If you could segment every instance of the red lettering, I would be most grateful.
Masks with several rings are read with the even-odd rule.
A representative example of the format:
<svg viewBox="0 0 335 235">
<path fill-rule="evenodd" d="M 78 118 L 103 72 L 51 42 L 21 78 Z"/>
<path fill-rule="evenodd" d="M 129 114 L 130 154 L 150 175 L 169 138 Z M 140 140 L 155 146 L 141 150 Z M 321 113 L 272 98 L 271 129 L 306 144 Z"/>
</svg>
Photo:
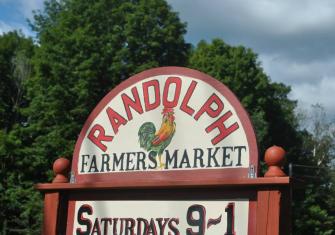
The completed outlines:
<svg viewBox="0 0 335 235">
<path fill-rule="evenodd" d="M 118 132 L 118 130 L 121 125 L 125 125 L 127 122 L 127 120 L 111 108 L 109 106 L 106 111 L 111 124 L 114 132 L 116 135 Z"/>
<path fill-rule="evenodd" d="M 196 114 L 194 117 L 195 120 L 198 120 L 202 115 L 205 111 L 210 117 L 214 118 L 218 116 L 221 112 L 222 111 L 224 106 L 222 101 L 221 100 L 216 94 L 212 94 L 200 109 Z M 216 109 L 212 108 L 213 103 L 214 104 L 218 105 Z"/>
<path fill-rule="evenodd" d="M 197 82 L 193 81 L 192 82 L 189 87 L 185 95 L 181 105 L 180 108 L 183 111 L 191 116 L 193 115 L 194 111 L 195 110 L 188 106 L 188 103 L 191 97 L 192 96 L 196 86 L 197 86 Z"/>
<path fill-rule="evenodd" d="M 133 117 L 131 111 L 130 112 L 130 107 L 136 111 L 137 113 L 142 114 L 143 112 L 143 110 L 138 92 L 136 87 L 133 87 L 131 90 L 134 100 L 131 99 L 128 95 L 124 94 L 121 95 L 122 100 L 126 111 L 129 122 Z"/>
<path fill-rule="evenodd" d="M 213 123 L 209 126 L 206 129 L 206 133 L 208 133 L 215 129 L 215 128 L 219 129 L 219 133 L 220 132 L 216 137 L 211 140 L 212 144 L 215 145 L 231 134 L 233 132 L 239 128 L 239 126 L 236 122 L 227 128 L 224 124 L 224 123 L 228 118 L 232 116 L 232 112 L 230 111 L 229 111 L 226 113 Z"/>
<path fill-rule="evenodd" d="M 143 91 L 145 107 L 146 112 L 152 110 L 156 108 L 160 105 L 160 93 L 159 84 L 158 80 L 153 80 L 143 83 L 142 88 L 143 86 Z M 155 96 L 154 98 L 154 102 L 152 103 L 150 103 L 149 96 L 149 87 L 153 87 Z"/>
<path fill-rule="evenodd" d="M 181 88 L 181 84 L 182 82 L 180 78 L 178 77 L 169 77 L 166 81 L 164 88 L 163 95 L 163 104 L 165 108 L 173 108 L 177 106 L 180 94 Z M 173 83 L 174 83 L 176 87 L 175 88 L 174 96 L 172 100 L 170 102 L 168 99 L 170 85 Z"/>
<path fill-rule="evenodd" d="M 110 142 L 113 140 L 113 136 L 109 136 L 105 135 L 105 131 L 104 129 L 101 125 L 97 124 L 95 124 L 92 128 L 88 135 L 88 139 L 92 142 L 103 151 L 106 152 L 107 148 L 106 145 L 103 144 L 102 141 L 106 142 Z M 96 133 L 96 132 L 98 132 L 97 136 Z"/>
</svg>

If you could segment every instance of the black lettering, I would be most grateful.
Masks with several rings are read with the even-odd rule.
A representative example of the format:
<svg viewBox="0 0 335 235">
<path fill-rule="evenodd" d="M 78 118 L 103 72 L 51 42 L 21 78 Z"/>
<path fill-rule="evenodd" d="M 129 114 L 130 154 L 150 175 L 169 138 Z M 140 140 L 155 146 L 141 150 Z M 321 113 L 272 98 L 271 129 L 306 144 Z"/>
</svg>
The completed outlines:
<svg viewBox="0 0 335 235">
<path fill-rule="evenodd" d="M 194 166 L 192 167 L 196 168 L 198 167 L 197 162 L 198 161 L 200 162 L 200 166 L 201 168 L 205 167 L 205 164 L 203 162 L 203 156 L 204 152 L 203 150 L 199 148 L 195 148 L 194 151 Z"/>
<path fill-rule="evenodd" d="M 136 235 L 134 234 L 135 220 L 132 218 L 125 218 L 125 235 Z"/>
<path fill-rule="evenodd" d="M 163 223 L 163 218 L 157 218 L 156 221 L 157 221 L 159 226 L 160 232 L 160 233 L 158 234 L 163 235 L 165 234 L 164 230 L 165 232 L 165 228 L 167 224 L 167 223 L 169 220 L 169 218 L 164 218 L 164 222 Z"/>
<path fill-rule="evenodd" d="M 235 152 L 235 149 L 238 149 L 238 161 L 236 165 L 237 166 L 241 166 L 242 165 L 241 162 L 242 149 L 244 149 L 246 153 L 246 146 L 235 146 L 234 149 Z"/>
<path fill-rule="evenodd" d="M 98 170 L 96 160 L 96 155 L 93 155 L 92 158 L 89 170 L 89 172 L 98 172 Z"/>
<path fill-rule="evenodd" d="M 177 167 L 177 162 L 178 148 L 176 151 L 175 149 L 171 158 L 171 156 L 168 150 L 165 150 L 166 160 L 166 162 L 165 169 L 169 169 L 169 165 L 173 164 L 171 163 L 174 162 L 173 167 L 171 168 L 176 169 Z"/>
<path fill-rule="evenodd" d="M 149 160 L 152 161 L 150 162 L 154 164 L 153 166 L 151 165 L 150 164 L 148 168 L 151 169 L 156 169 L 157 167 L 157 158 L 156 160 L 157 153 L 153 151 L 152 150 L 149 154 Z"/>
<path fill-rule="evenodd" d="M 232 159 L 228 165 L 226 162 L 227 159 L 230 160 L 230 153 L 227 153 L 228 148 L 231 151 L 233 151 L 233 147 L 229 146 L 225 146 L 227 147 L 222 147 L 223 149 L 223 158 L 222 167 L 231 166 L 232 166 L 232 163 L 233 165 Z"/>
<path fill-rule="evenodd" d="M 145 235 L 149 234 L 147 233 L 149 228 L 149 222 L 145 219 L 141 218 L 137 218 L 137 235 Z M 144 223 L 144 227 L 142 231 L 142 227 L 141 224 Z"/>
<path fill-rule="evenodd" d="M 136 170 L 146 170 L 146 166 L 145 162 L 146 154 L 143 152 L 137 152 L 137 166 Z M 140 168 L 140 163 L 142 164 L 142 168 Z"/>
<path fill-rule="evenodd" d="M 120 218 L 120 229 L 119 233 L 115 233 L 117 234 L 121 234 L 119 235 L 123 234 L 123 229 L 124 225 L 123 227 L 124 223 L 124 219 L 122 218 Z"/>
<path fill-rule="evenodd" d="M 89 215 L 92 215 L 93 211 L 92 207 L 90 205 L 84 204 L 79 209 L 77 215 L 77 221 L 79 225 L 86 226 L 86 230 L 84 231 L 83 232 L 81 228 L 77 228 L 76 231 L 76 235 L 90 235 L 91 230 L 92 226 L 92 223 L 90 219 L 83 217 L 83 214 L 86 213 Z"/>
<path fill-rule="evenodd" d="M 152 220 L 151 218 L 150 223 L 148 229 L 147 234 L 157 235 L 157 231 L 156 226 L 153 218 Z"/>
<path fill-rule="evenodd" d="M 135 155 L 137 153 L 131 152 L 127 152 L 129 153 L 125 153 L 127 154 L 126 161 L 126 169 L 127 171 L 132 170 L 132 172 L 135 168 L 134 164 L 133 163 L 133 158 L 132 160 L 131 155 Z M 132 164 L 132 168 L 131 166 Z"/>
<path fill-rule="evenodd" d="M 105 172 L 105 168 L 107 172 L 108 172 L 112 171 L 110 169 L 109 163 L 110 159 L 110 155 L 106 154 L 102 154 L 102 161 L 101 172 Z"/>
<path fill-rule="evenodd" d="M 91 235 L 95 234 L 97 235 L 101 235 L 101 230 L 98 218 L 96 218 L 94 223 Z"/>
<path fill-rule="evenodd" d="M 120 167 L 121 164 L 120 172 L 121 171 L 123 171 L 124 170 L 123 165 L 124 157 L 124 153 L 122 153 L 120 157 L 119 156 L 119 160 L 118 158 L 116 154 L 117 153 L 113 153 L 113 171 L 117 170 L 116 169 L 116 167 Z"/>
<path fill-rule="evenodd" d="M 90 155 L 86 154 L 84 155 L 82 155 L 82 164 L 81 171 L 79 172 L 83 173 L 84 171 L 84 166 L 88 166 L 88 163 L 89 162 L 85 161 L 85 157 L 90 157 Z"/>
<path fill-rule="evenodd" d="M 236 234 L 234 228 L 235 228 L 234 223 L 235 218 L 234 217 L 234 212 L 235 204 L 233 203 L 229 203 L 226 208 L 225 211 L 227 214 L 227 229 L 225 235 L 234 235 Z"/>
<path fill-rule="evenodd" d="M 168 224 L 168 226 L 173 233 L 175 235 L 180 235 L 180 233 L 177 227 L 177 226 L 179 223 L 179 219 L 177 218 L 171 218 Z M 175 225 L 173 224 L 174 222 L 175 224 Z"/>
<path fill-rule="evenodd" d="M 183 168 L 183 164 L 186 164 L 186 167 L 184 168 L 191 168 L 189 161 L 188 154 L 187 155 L 187 151 L 185 148 L 182 159 L 180 163 L 179 168 Z"/>
<path fill-rule="evenodd" d="M 108 233 L 108 225 L 111 224 L 112 224 L 112 219 L 110 218 L 101 218 L 101 223 L 103 227 L 103 235 L 107 235 Z"/>
<path fill-rule="evenodd" d="M 116 218 L 113 218 L 113 235 L 114 235 L 118 234 L 117 229 L 118 220 L 120 219 Z M 122 227 L 120 227 L 121 232 L 122 231 Z"/>
<path fill-rule="evenodd" d="M 221 147 L 216 147 L 214 153 L 212 153 L 212 148 L 208 148 L 208 163 L 207 167 L 212 167 L 211 163 L 212 161 L 213 160 L 215 164 L 214 168 L 215 167 L 219 167 L 219 165 L 215 157 L 215 156 L 220 148 Z"/>
<path fill-rule="evenodd" d="M 197 228 L 195 233 L 192 228 L 188 228 L 186 231 L 186 234 L 189 235 L 195 235 L 195 234 L 199 235 L 203 235 L 205 234 L 206 226 L 206 208 L 201 205 L 196 204 L 189 207 L 187 213 L 187 223 L 191 226 L 196 226 Z M 195 218 L 194 213 L 197 213 L 197 215 Z"/>
</svg>

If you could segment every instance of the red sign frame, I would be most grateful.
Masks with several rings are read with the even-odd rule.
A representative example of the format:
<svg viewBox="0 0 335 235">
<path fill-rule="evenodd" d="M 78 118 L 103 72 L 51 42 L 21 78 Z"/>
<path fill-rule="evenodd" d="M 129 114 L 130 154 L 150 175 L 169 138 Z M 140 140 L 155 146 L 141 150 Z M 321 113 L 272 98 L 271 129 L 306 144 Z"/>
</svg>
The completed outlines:
<svg viewBox="0 0 335 235">
<path fill-rule="evenodd" d="M 68 203 L 68 211 L 67 218 L 70 218 L 67 223 L 66 235 L 72 234 L 74 226 L 75 201 L 97 201 L 104 200 L 108 201 L 115 200 L 166 200 L 172 201 L 185 200 L 206 200 L 233 199 L 240 198 L 249 200 L 248 231 L 248 235 L 256 235 L 257 195 L 257 191 L 253 190 L 242 190 L 244 189 L 237 190 L 235 189 L 228 192 L 222 189 L 214 188 L 208 188 L 205 193 L 204 189 L 189 188 L 187 189 L 167 189 L 153 190 L 149 189 L 133 190 L 121 190 L 108 191 L 103 193 L 81 192 L 73 192 L 69 194 Z"/>
<path fill-rule="evenodd" d="M 213 87 L 227 99 L 235 109 L 238 116 L 245 131 L 247 140 L 249 145 L 249 164 L 254 166 L 255 176 L 257 178 L 258 166 L 258 152 L 256 138 L 249 116 L 235 95 L 223 84 L 219 81 L 201 72 L 187 68 L 177 67 L 162 67 L 160 68 L 150 69 L 131 77 L 123 82 L 107 94 L 100 102 L 89 116 L 82 129 L 77 141 L 74 151 L 72 165 L 72 170 L 75 178 L 75 182 L 93 182 L 116 181 L 121 184 L 130 182 L 134 185 L 147 180 L 158 183 L 165 181 L 173 181 L 177 182 L 181 180 L 188 181 L 196 180 L 202 182 L 209 182 L 213 180 L 225 178 L 247 178 L 249 169 L 245 168 L 209 169 L 178 171 L 174 170 L 161 172 L 154 171 L 136 172 L 128 172 L 104 174 L 98 174 L 96 173 L 85 175 L 78 174 L 77 166 L 79 157 L 79 153 L 81 145 L 90 126 L 97 116 L 108 103 L 121 92 L 132 85 L 150 77 L 161 75 L 177 75 L 186 76 L 198 79 L 209 84 Z"/>
</svg>

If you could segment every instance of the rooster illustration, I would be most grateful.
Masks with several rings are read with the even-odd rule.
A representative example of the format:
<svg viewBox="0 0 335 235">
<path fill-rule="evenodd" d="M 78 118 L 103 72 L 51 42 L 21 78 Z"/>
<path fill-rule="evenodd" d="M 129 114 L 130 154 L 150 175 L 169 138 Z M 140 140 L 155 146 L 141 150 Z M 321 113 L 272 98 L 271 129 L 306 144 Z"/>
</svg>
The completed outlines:
<svg viewBox="0 0 335 235">
<path fill-rule="evenodd" d="M 149 152 L 153 151 L 158 157 L 158 164 L 157 168 L 162 169 L 166 166 L 162 162 L 162 154 L 164 150 L 170 143 L 174 135 L 176 128 L 174 113 L 172 108 L 164 108 L 162 112 L 163 115 L 162 119 L 162 123 L 160 129 L 156 132 L 155 125 L 151 122 L 147 122 L 143 123 L 139 129 L 138 134 L 140 145 L 140 147 L 144 149 Z"/>
</svg>

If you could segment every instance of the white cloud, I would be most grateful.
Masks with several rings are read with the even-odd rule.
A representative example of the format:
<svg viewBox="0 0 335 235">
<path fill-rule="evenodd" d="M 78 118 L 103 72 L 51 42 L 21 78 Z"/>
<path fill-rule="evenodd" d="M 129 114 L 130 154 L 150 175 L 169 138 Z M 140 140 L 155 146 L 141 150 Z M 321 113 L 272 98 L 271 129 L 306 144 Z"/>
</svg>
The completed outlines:
<svg viewBox="0 0 335 235">
<path fill-rule="evenodd" d="M 232 0 L 227 2 L 229 2 L 235 6 L 237 11 L 241 9 L 244 14 L 243 20 L 246 25 L 253 23 L 265 31 L 269 31 L 278 34 L 298 34 L 306 30 L 317 29 L 321 26 L 322 27 L 326 26 L 330 27 L 335 19 L 335 2 L 327 0 L 321 1 L 308 0 L 300 1 L 283 0 L 279 1 L 259 0 L 257 2 L 251 1 L 247 2 L 242 0 Z"/>
<path fill-rule="evenodd" d="M 0 21 L 0 35 L 2 35 L 2 34 L 12 30 L 14 29 L 9 25 L 2 21 Z"/>
<path fill-rule="evenodd" d="M 312 84 L 319 83 L 323 78 L 328 77 L 332 77 L 332 75 L 335 75 L 335 57 L 321 60 L 303 61 L 295 60 L 291 58 L 280 55 L 272 54 L 260 54 L 259 58 L 265 71 L 269 74 L 274 81 L 281 82 L 291 85 L 297 85 L 305 83 Z"/>
<path fill-rule="evenodd" d="M 27 19 L 32 19 L 33 15 L 33 10 L 39 10 L 43 8 L 43 4 L 44 0 L 17 0 L 20 12 L 25 16 L 23 17 L 29 18 Z"/>
<path fill-rule="evenodd" d="M 190 23 L 190 27 L 194 29 L 200 27 L 211 27 L 209 22 L 217 26 L 219 25 L 227 27 L 230 25 L 239 26 L 234 30 L 245 30 L 250 31 L 249 29 L 277 35 L 284 34 L 298 34 L 306 30 L 320 29 L 326 27 L 331 28 L 335 20 L 335 2 L 331 0 L 316 1 L 314 0 L 298 0 L 294 1 L 288 0 L 275 1 L 267 0 L 248 1 L 242 0 L 210 0 L 206 1 L 200 0 L 168 0 L 175 10 L 181 12 L 180 17 Z M 196 25 L 191 22 L 200 23 Z"/>
<path fill-rule="evenodd" d="M 32 20 L 33 16 L 33 10 L 40 10 L 43 8 L 43 4 L 44 0 L 0 0 L 0 8 L 2 4 L 2 6 L 6 7 L 7 11 L 10 10 L 10 17 L 6 18 L 0 16 L 0 34 L 10 31 L 15 30 L 21 31 L 24 35 L 29 36 L 35 36 L 35 34 L 31 31 L 27 21 L 28 19 Z"/>
<path fill-rule="evenodd" d="M 17 30 L 17 31 L 21 31 L 24 35 L 29 36 L 34 36 L 34 35 L 31 30 L 29 30 L 28 26 L 18 23 L 6 23 L 0 20 L 0 35 L 7 32 Z"/>
<path fill-rule="evenodd" d="M 201 39 L 211 39 L 215 37 L 219 37 L 232 44 L 241 44 L 254 49 L 259 53 L 279 53 L 305 60 L 309 60 L 317 56 L 329 56 L 335 54 L 335 34 L 333 27 L 335 24 L 335 2 L 330 0 L 317 1 L 309 0 L 298 0 L 294 1 L 288 0 L 275 1 L 265 0 L 250 1 L 240 0 L 210 0 L 206 1 L 200 0 L 168 0 L 172 5 L 174 10 L 178 11 L 182 20 L 188 22 L 188 30 L 187 39 L 195 44 Z"/>
<path fill-rule="evenodd" d="M 292 98 L 300 101 L 299 104 L 302 107 L 309 107 L 313 104 L 320 104 L 326 108 L 328 114 L 328 118 L 334 120 L 335 118 L 334 93 L 335 94 L 335 77 L 323 77 L 318 83 L 314 84 L 310 84 L 306 83 L 298 85 L 293 85 Z"/>
<path fill-rule="evenodd" d="M 307 110 L 311 105 L 319 103 L 323 105 L 327 110 L 329 115 L 335 117 L 335 110 L 333 94 L 335 94 L 335 58 L 328 60 L 322 60 L 307 62 L 301 62 L 292 60 L 288 58 L 276 55 L 260 55 L 260 60 L 265 71 L 270 75 L 272 80 L 278 82 L 283 82 L 283 83 L 291 86 L 292 90 L 290 97 L 295 100 L 298 100 L 299 106 L 303 107 Z"/>
<path fill-rule="evenodd" d="M 332 100 L 332 94 L 335 94 L 335 32 L 334 28 L 335 22 L 335 1 L 331 0 L 316 1 L 312 0 L 283 0 L 279 1 L 265 0 L 250 1 L 240 0 L 167 0 L 178 13 L 182 21 L 186 21 L 188 25 L 187 40 L 195 44 L 202 39 L 210 40 L 218 36 L 232 45 L 242 44 L 253 49 L 259 56 L 265 71 L 274 81 L 282 82 L 292 87 L 291 98 L 299 100 L 300 104 L 307 105 L 318 103 L 322 103 L 333 116 L 335 116 L 335 110 Z"/>
</svg>

